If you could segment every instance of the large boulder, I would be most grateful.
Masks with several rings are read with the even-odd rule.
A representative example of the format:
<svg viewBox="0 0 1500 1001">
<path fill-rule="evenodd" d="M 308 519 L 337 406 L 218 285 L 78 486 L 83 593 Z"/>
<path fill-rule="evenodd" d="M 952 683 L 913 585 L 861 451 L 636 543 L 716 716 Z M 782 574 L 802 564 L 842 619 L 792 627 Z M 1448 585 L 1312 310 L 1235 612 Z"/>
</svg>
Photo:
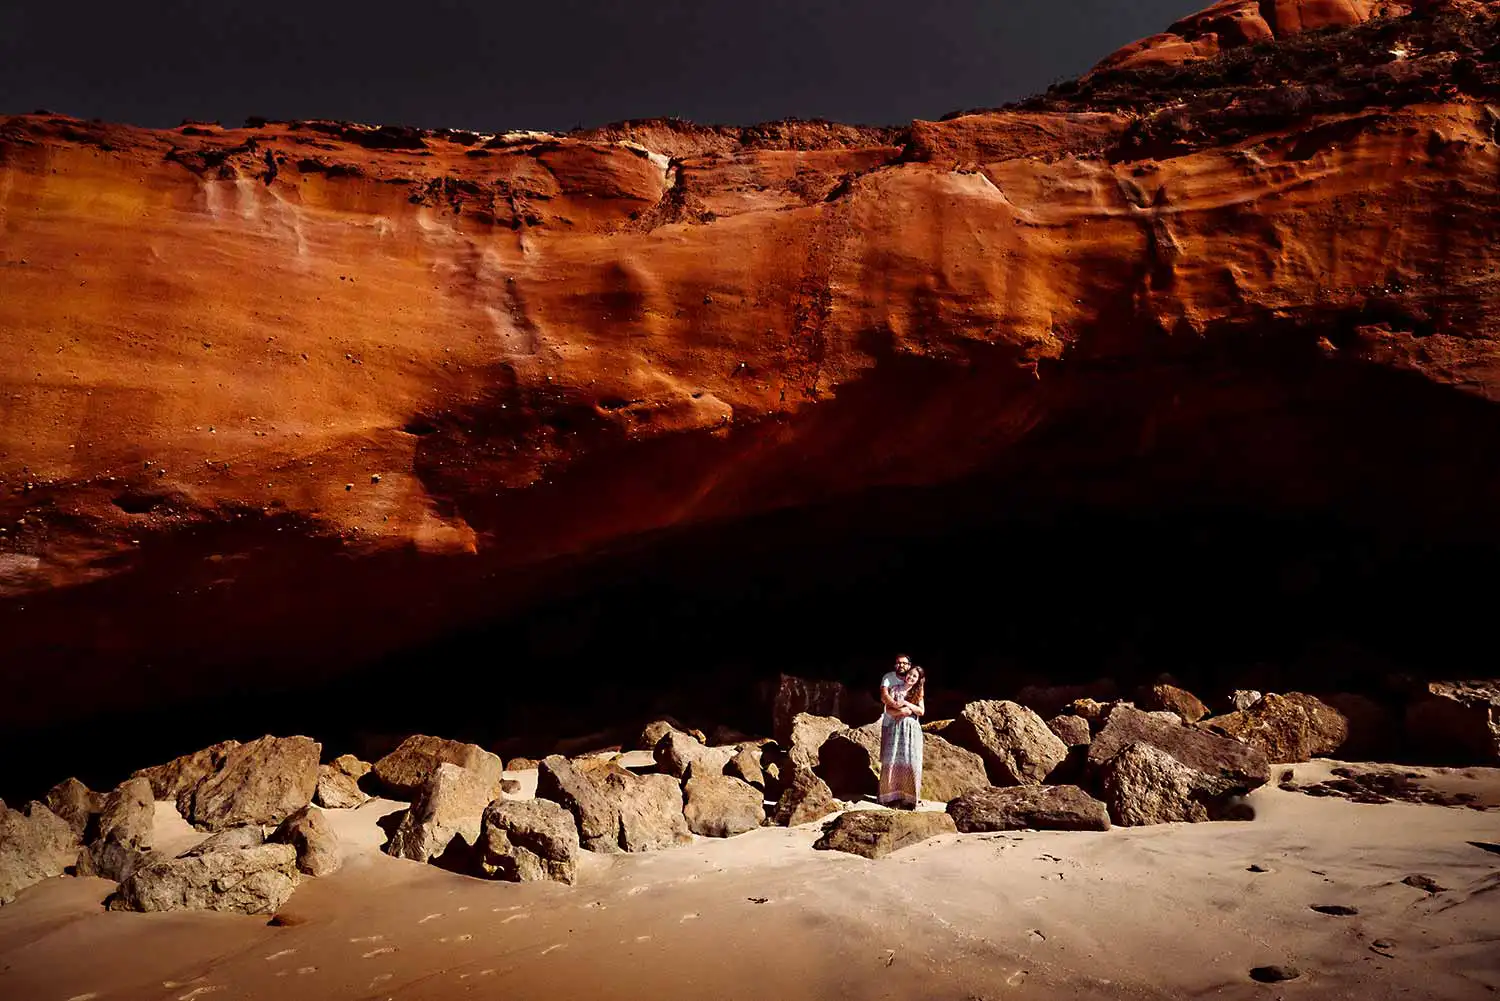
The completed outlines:
<svg viewBox="0 0 1500 1001">
<path fill-rule="evenodd" d="M 683 813 L 689 829 L 699 836 L 722 838 L 744 833 L 762 825 L 765 820 L 763 792 L 741 780 L 727 774 L 693 774 L 683 786 L 684 800 Z"/>
<path fill-rule="evenodd" d="M 179 812 L 200 829 L 217 830 L 247 824 L 275 825 L 310 803 L 317 784 L 320 744 L 304 736 L 280 737 L 268 736 L 231 748 L 227 753 L 219 770 L 178 798 Z"/>
<path fill-rule="evenodd" d="M 804 713 L 847 721 L 860 721 L 870 719 L 880 712 L 880 704 L 873 692 L 855 691 L 837 681 L 813 680 L 782 674 L 773 700 L 772 713 L 772 736 L 783 747 L 792 747 L 792 734 L 795 718 Z M 841 722 L 840 726 L 848 726 L 849 722 Z"/>
<path fill-rule="evenodd" d="M 414 735 L 405 739 L 397 748 L 374 763 L 370 772 L 380 791 L 391 798 L 410 800 L 424 787 L 440 766 L 446 763 L 465 768 L 489 782 L 498 797 L 504 764 L 500 757 L 476 745 L 425 735 Z"/>
<path fill-rule="evenodd" d="M 1313 696 L 1296 692 L 1285 695 L 1267 694 L 1246 710 L 1212 718 L 1203 725 L 1212 732 L 1236 739 L 1263 751 L 1271 763 L 1301 762 L 1335 753 L 1349 736 L 1348 724 L 1342 714 Z"/>
<path fill-rule="evenodd" d="M 313 800 L 313 804 L 330 809 L 346 809 L 358 807 L 368 800 L 368 796 L 359 786 L 360 779 L 371 771 L 372 766 L 352 755 L 346 754 L 335 759 L 332 763 L 320 765 Z"/>
<path fill-rule="evenodd" d="M 296 864 L 299 871 L 314 877 L 325 876 L 337 871 L 343 863 L 339 837 L 322 810 L 309 804 L 283 821 L 268 839 L 269 843 L 291 845 L 296 851 Z"/>
<path fill-rule="evenodd" d="M 832 735 L 848 728 L 847 724 L 834 716 L 821 716 L 805 712 L 794 715 L 785 742 L 778 738 L 778 743 L 787 748 L 787 754 L 792 765 L 813 768 L 820 763 L 820 749 Z"/>
<path fill-rule="evenodd" d="M 676 730 L 671 730 L 664 735 L 653 750 L 656 763 L 661 772 L 679 779 L 684 778 L 691 767 L 696 766 L 700 772 L 721 772 L 738 751 L 736 747 L 709 747 L 692 735 Z"/>
<path fill-rule="evenodd" d="M 947 812 L 952 816 L 959 831 L 963 833 L 1028 829 L 1078 831 L 1106 831 L 1111 826 L 1106 805 L 1075 785 L 1044 786 L 989 787 L 973 790 L 949 803 Z"/>
<path fill-rule="evenodd" d="M 794 826 L 820 819 L 841 809 L 828 784 L 809 767 L 791 766 L 789 778 L 772 814 L 772 823 L 781 826 Z"/>
<path fill-rule="evenodd" d="M 1500 765 L 1500 680 L 1454 682 L 1439 681 L 1427 684 L 1422 694 L 1407 707 L 1405 721 L 1406 736 L 1412 750 L 1427 759 L 1463 764 L 1482 765 Z"/>
<path fill-rule="evenodd" d="M 1223 781 L 1226 792 L 1247 792 L 1262 785 L 1268 780 L 1270 763 L 1262 751 L 1234 739 L 1212 733 L 1202 727 L 1186 725 L 1175 716 L 1143 712 L 1127 704 L 1116 704 L 1088 747 L 1087 764 L 1090 773 L 1097 779 L 1103 766 L 1131 744 L 1142 743 L 1157 748 L 1189 768 Z"/>
<path fill-rule="evenodd" d="M 945 733 L 950 742 L 979 754 L 983 759 L 991 785 L 998 786 L 1041 784 L 1067 756 L 1067 747 L 1036 712 L 1014 701 L 983 700 L 968 704 Z"/>
<path fill-rule="evenodd" d="M 666 848 L 691 842 L 692 836 L 684 816 L 682 786 L 673 776 L 662 774 L 636 775 L 623 771 L 606 773 L 603 785 L 619 807 L 619 848 L 627 852 L 641 852 Z"/>
<path fill-rule="evenodd" d="M 201 782 L 221 769 L 230 752 L 239 747 L 238 741 L 228 740 L 174 759 L 166 763 L 139 770 L 132 777 L 143 777 L 150 783 L 156 800 L 181 802 L 184 794 L 189 794 Z"/>
<path fill-rule="evenodd" d="M 1147 743 L 1131 743 L 1101 765 L 1098 777 L 1103 796 L 1115 823 L 1127 826 L 1237 818 L 1236 810 L 1244 808 L 1235 800 L 1242 790 L 1234 780 L 1218 774 L 1210 774 L 1186 764 L 1166 751 Z"/>
<path fill-rule="evenodd" d="M 1192 693 L 1170 684 L 1158 684 L 1144 687 L 1136 694 L 1135 702 L 1139 708 L 1148 711 L 1166 711 L 1173 712 L 1187 722 L 1196 722 L 1208 714 L 1208 707 Z"/>
<path fill-rule="evenodd" d="M 641 750 L 654 751 L 658 743 L 669 733 L 681 729 L 671 721 L 664 719 L 660 719 L 649 722 L 645 725 L 640 735 L 635 742 L 635 748 Z"/>
<path fill-rule="evenodd" d="M 741 780 L 764 792 L 767 783 L 767 779 L 761 764 L 764 753 L 762 747 L 752 743 L 743 743 L 723 769 L 725 774 Z"/>
<path fill-rule="evenodd" d="M 108 795 L 99 816 L 96 833 L 79 859 L 79 873 L 117 881 L 124 880 L 143 859 L 152 847 L 155 815 L 154 793 L 149 781 L 143 777 L 136 777 L 126 781 Z"/>
<path fill-rule="evenodd" d="M 91 820 L 102 812 L 106 798 L 104 794 L 93 792 L 77 778 L 70 778 L 48 790 L 44 804 L 55 814 L 67 823 L 81 839 L 89 827 Z"/>
<path fill-rule="evenodd" d="M 854 800 L 878 793 L 881 724 L 877 722 L 862 726 L 840 730 L 827 738 L 820 749 L 815 772 L 827 783 L 833 794 L 841 799 Z M 794 759 L 793 767 L 805 767 L 805 763 Z"/>
<path fill-rule="evenodd" d="M 504 801 L 491 803 L 484 812 L 479 845 L 479 860 L 481 871 L 491 877 L 515 882 L 530 881 L 553 881 L 571 884 L 576 881 L 580 844 L 574 817 L 559 804 L 544 798 L 525 801 Z"/>
<path fill-rule="evenodd" d="M 143 863 L 124 881 L 109 903 L 110 909 L 153 912 L 186 909 L 224 911 L 246 914 L 268 914 L 280 909 L 298 885 L 297 852 L 291 845 L 270 844 L 251 847 L 202 852 L 173 859 L 152 858 Z"/>
<path fill-rule="evenodd" d="M 457 859 L 468 853 L 478 841 L 484 813 L 491 802 L 499 799 L 498 782 L 479 772 L 451 763 L 444 762 L 439 764 L 419 790 L 383 850 L 391 856 L 422 862 L 439 859 L 446 865 L 453 861 L 442 858 L 451 851 Z"/>
<path fill-rule="evenodd" d="M 0 905 L 12 902 L 20 890 L 45 879 L 63 874 L 79 857 L 79 838 L 70 825 L 40 802 L 30 802 L 25 811 L 7 808 L 0 802 Z"/>
<path fill-rule="evenodd" d="M 954 821 L 947 813 L 880 809 L 847 811 L 826 824 L 814 848 L 820 850 L 837 850 L 876 859 L 945 833 L 957 833 Z"/>
<path fill-rule="evenodd" d="M 619 852 L 619 805 L 603 786 L 601 769 L 624 771 L 617 765 L 591 763 L 592 767 L 584 767 L 560 755 L 550 755 L 539 763 L 536 796 L 557 803 L 572 814 L 576 821 L 581 847 L 594 852 Z"/>
</svg>

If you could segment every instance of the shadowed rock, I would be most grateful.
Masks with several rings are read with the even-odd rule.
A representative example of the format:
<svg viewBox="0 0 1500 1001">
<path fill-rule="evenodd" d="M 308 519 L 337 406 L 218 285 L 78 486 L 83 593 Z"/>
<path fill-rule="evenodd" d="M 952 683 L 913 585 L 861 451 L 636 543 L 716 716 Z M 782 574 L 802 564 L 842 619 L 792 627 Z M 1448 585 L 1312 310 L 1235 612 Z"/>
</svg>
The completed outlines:
<svg viewBox="0 0 1500 1001">
<path fill-rule="evenodd" d="M 792 766 L 790 779 L 775 808 L 772 819 L 778 826 L 795 826 L 817 820 L 838 810 L 839 806 L 828 784 L 809 768 Z"/>
<path fill-rule="evenodd" d="M 389 855 L 424 862 L 440 857 L 452 847 L 457 851 L 463 850 L 456 842 L 471 848 L 478 841 L 484 812 L 490 803 L 498 798 L 498 781 L 493 782 L 484 774 L 444 761 L 439 764 L 419 791 L 383 850 Z"/>
<path fill-rule="evenodd" d="M 343 865 L 340 841 L 336 832 L 321 809 L 308 805 L 284 820 L 268 840 L 269 843 L 290 844 L 296 851 L 296 864 L 300 872 L 315 877 L 328 875 L 338 870 Z"/>
<path fill-rule="evenodd" d="M 143 863 L 122 883 L 117 894 L 110 899 L 109 909 L 153 912 L 184 909 L 226 911 L 248 914 L 270 914 L 283 905 L 297 886 L 296 850 L 290 845 L 276 844 L 214 851 L 172 859 L 153 858 Z"/>
<path fill-rule="evenodd" d="M 319 765 L 318 778 L 313 800 L 314 804 L 325 808 L 336 809 L 354 808 L 363 804 L 369 797 L 359 786 L 359 780 L 371 771 L 372 766 L 352 755 L 344 754 L 331 763 Z"/>
<path fill-rule="evenodd" d="M 317 784 L 320 744 L 304 736 L 282 738 L 268 736 L 233 748 L 227 752 L 218 771 L 204 779 L 188 793 L 181 794 L 178 799 L 179 812 L 197 827 L 214 831 L 246 824 L 275 825 L 310 803 Z"/>
<path fill-rule="evenodd" d="M 1262 785 L 1269 779 L 1269 764 L 1263 752 L 1239 741 L 1209 732 L 1199 727 L 1184 725 L 1177 717 L 1165 718 L 1121 704 L 1112 707 L 1089 747 L 1087 759 L 1090 770 L 1094 772 L 1131 744 L 1142 743 L 1159 749 L 1189 768 L 1223 780 L 1226 788 L 1246 792 Z"/>
<path fill-rule="evenodd" d="M 740 779 L 722 774 L 693 774 L 683 786 L 684 800 L 683 813 L 689 829 L 695 834 L 707 837 L 730 837 L 759 827 L 766 819 L 762 792 Z"/>
<path fill-rule="evenodd" d="M 411 800 L 443 763 L 447 763 L 468 769 L 492 784 L 497 793 L 504 765 L 498 756 L 476 745 L 425 735 L 414 735 L 407 738 L 393 751 L 373 764 L 371 774 L 382 793 L 392 798 Z"/>
<path fill-rule="evenodd" d="M 126 781 L 108 795 L 99 816 L 97 831 L 79 858 L 79 874 L 96 876 L 117 881 L 124 880 L 143 859 L 152 846 L 155 815 L 155 804 L 151 784 L 144 777 L 135 777 Z"/>
<path fill-rule="evenodd" d="M 988 700 L 969 703 L 944 733 L 952 743 L 978 753 L 983 759 L 991 784 L 998 786 L 1040 784 L 1067 757 L 1067 745 L 1054 734 L 1036 712 L 1015 702 Z"/>
<path fill-rule="evenodd" d="M 1146 711 L 1166 711 L 1173 712 L 1187 722 L 1196 722 L 1208 714 L 1208 707 L 1192 693 L 1170 684 L 1158 684 L 1144 688 L 1137 693 L 1135 700 L 1137 706 Z"/>
<path fill-rule="evenodd" d="M 55 786 L 46 794 L 45 803 L 50 810 L 69 825 L 79 837 L 83 837 L 91 819 L 99 815 L 104 807 L 106 796 L 92 791 L 77 778 L 70 778 Z"/>
<path fill-rule="evenodd" d="M 79 840 L 70 825 L 39 802 L 30 802 L 25 811 L 9 809 L 0 803 L 0 905 L 11 902 L 21 890 L 44 879 L 60 875 L 78 859 Z"/>
<path fill-rule="evenodd" d="M 964 833 L 1026 829 L 1081 831 L 1104 831 L 1110 828 L 1107 806 L 1075 785 L 1041 787 L 1028 786 L 976 789 L 948 803 L 947 813 L 953 817 L 957 830 Z"/>
<path fill-rule="evenodd" d="M 1344 744 L 1349 732 L 1347 721 L 1339 712 L 1311 695 L 1293 692 L 1286 695 L 1267 694 L 1247 709 L 1208 720 L 1203 725 L 1212 732 L 1233 738 L 1262 751 L 1271 763 L 1293 763 L 1333 754 Z"/>
<path fill-rule="evenodd" d="M 230 752 L 239 746 L 239 741 L 228 740 L 174 759 L 166 763 L 139 770 L 131 777 L 144 777 L 151 784 L 155 800 L 180 802 L 184 794 L 189 794 L 202 781 L 219 770 Z"/>
<path fill-rule="evenodd" d="M 587 771 L 561 755 L 551 755 L 539 763 L 536 796 L 557 802 L 575 817 L 581 846 L 589 851 L 604 852 L 619 851 L 619 805 L 595 776 L 602 769 L 618 769 L 617 765 L 595 765 Z"/>
<path fill-rule="evenodd" d="M 877 859 L 942 834 L 957 833 L 954 821 L 948 814 L 928 811 L 903 811 L 879 809 L 847 811 L 825 825 L 821 836 L 813 847 L 818 850 L 835 850 Z"/>
<path fill-rule="evenodd" d="M 550 800 L 539 800 L 492 803 L 484 812 L 479 849 L 480 864 L 483 872 L 491 877 L 516 882 L 547 880 L 571 884 L 576 881 L 580 844 L 574 818 L 565 808 Z"/>
</svg>

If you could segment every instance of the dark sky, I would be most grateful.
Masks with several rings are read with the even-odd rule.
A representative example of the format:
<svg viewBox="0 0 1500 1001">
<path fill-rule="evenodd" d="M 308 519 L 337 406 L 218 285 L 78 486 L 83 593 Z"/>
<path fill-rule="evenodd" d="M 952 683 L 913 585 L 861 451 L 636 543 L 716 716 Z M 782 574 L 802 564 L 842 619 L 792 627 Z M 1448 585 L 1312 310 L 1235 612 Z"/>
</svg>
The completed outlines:
<svg viewBox="0 0 1500 1001">
<path fill-rule="evenodd" d="M 189 118 L 240 124 L 251 113 L 276 118 L 326 117 L 368 122 L 493 130 L 518 128 L 563 129 L 636 117 L 676 115 L 704 123 L 746 124 L 789 116 L 886 125 L 1003 103 L 1080 73 L 1114 48 L 1163 27 L 1209 0 L 528 0 L 367 0 L 339 3 L 220 0 L 0 0 L 0 114 L 47 108 L 79 116 L 167 127 Z"/>
</svg>

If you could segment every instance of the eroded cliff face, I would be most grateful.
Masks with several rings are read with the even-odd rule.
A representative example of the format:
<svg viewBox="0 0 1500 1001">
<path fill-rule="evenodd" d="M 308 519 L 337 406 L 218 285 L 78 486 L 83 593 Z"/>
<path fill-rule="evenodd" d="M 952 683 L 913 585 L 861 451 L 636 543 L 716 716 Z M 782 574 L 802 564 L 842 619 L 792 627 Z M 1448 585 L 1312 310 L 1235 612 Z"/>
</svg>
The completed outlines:
<svg viewBox="0 0 1500 1001">
<path fill-rule="evenodd" d="M 0 119 L 0 326 L 9 363 L 0 372 L 0 727 L 150 704 L 188 689 L 220 693 L 335 674 L 380 656 L 586 588 L 601 567 L 708 539 L 732 575 L 739 528 L 801 510 L 862 511 L 883 492 L 941 491 L 971 514 L 1091 508 L 1126 514 L 1194 504 L 1352 519 L 1493 545 L 1500 390 L 1494 236 L 1500 215 L 1493 16 L 1485 5 L 1368 20 L 1390 4 L 1220 4 L 1199 18 L 1233 18 L 1253 44 L 1191 64 L 1203 85 L 1185 100 L 1161 82 L 1185 67 L 1127 53 L 1073 88 L 1017 108 L 886 130 L 803 123 L 721 130 L 650 121 L 567 135 L 442 133 L 312 122 L 152 131 L 37 114 Z M 1358 90 L 1265 107 L 1320 46 L 1364 53 Z M 781 537 L 787 555 L 809 538 L 923 518 L 917 501 L 895 513 L 818 518 Z M 1221 77 L 1237 58 L 1255 69 L 1245 82 Z M 1276 39 L 1318 24 L 1359 27 Z M 1376 51 L 1392 31 L 1414 48 Z"/>
</svg>

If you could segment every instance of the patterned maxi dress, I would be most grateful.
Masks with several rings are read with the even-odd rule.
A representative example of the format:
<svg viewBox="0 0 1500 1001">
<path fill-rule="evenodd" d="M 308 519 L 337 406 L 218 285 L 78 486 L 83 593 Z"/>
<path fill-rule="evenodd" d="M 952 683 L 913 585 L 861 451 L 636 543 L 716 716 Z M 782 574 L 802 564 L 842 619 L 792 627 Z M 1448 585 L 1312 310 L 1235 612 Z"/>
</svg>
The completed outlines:
<svg viewBox="0 0 1500 1001">
<path fill-rule="evenodd" d="M 920 792 L 923 757 L 923 735 L 918 716 L 895 717 L 887 710 L 882 713 L 879 801 L 883 805 L 912 809 L 917 806 Z M 899 701 L 907 695 L 908 685 L 898 674 L 889 671 L 882 680 L 882 687 L 888 690 L 892 698 Z"/>
</svg>

